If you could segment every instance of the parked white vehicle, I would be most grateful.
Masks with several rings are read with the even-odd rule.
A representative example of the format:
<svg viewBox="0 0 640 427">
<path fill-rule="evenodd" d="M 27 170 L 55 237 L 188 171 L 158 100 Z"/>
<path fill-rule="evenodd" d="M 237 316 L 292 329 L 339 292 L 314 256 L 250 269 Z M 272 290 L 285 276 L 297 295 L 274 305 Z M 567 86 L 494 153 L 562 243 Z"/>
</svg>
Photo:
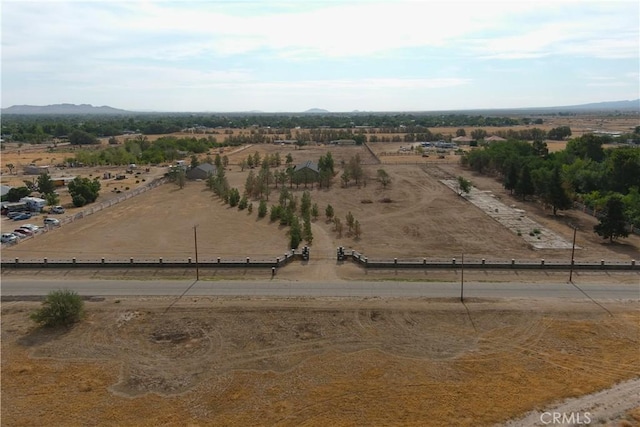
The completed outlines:
<svg viewBox="0 0 640 427">
<path fill-rule="evenodd" d="M 60 221 L 59 220 L 55 218 L 47 217 L 48 218 L 44 218 L 44 224 L 45 226 L 49 225 L 54 226 L 58 226 L 60 225 Z"/>
<path fill-rule="evenodd" d="M 24 224 L 19 227 L 21 228 L 26 229 L 34 233 L 38 232 L 40 229 L 41 228 L 33 224 Z"/>
<path fill-rule="evenodd" d="M 0 239 L 1 243 L 14 243 L 18 241 L 19 237 L 16 235 L 12 233 L 2 233 L 1 237 Z"/>
<path fill-rule="evenodd" d="M 55 214 L 61 214 L 65 212 L 65 209 L 61 206 L 57 205 L 59 206 L 55 206 L 50 209 L 50 213 Z"/>
</svg>

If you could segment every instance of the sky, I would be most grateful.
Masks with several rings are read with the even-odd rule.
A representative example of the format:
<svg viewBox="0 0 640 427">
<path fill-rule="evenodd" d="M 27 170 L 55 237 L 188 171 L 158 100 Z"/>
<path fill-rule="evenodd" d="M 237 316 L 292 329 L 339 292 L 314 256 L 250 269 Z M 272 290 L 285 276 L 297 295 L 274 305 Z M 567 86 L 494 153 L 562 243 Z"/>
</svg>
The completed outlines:
<svg viewBox="0 0 640 427">
<path fill-rule="evenodd" d="M 216 112 L 248 111 L 291 112 L 320 108 L 335 112 L 362 111 L 425 111 L 559 106 L 640 98 L 640 1 L 543 0 L 539 1 L 369 1 L 365 0 L 281 1 L 153 1 L 121 0 L 55 1 L 4 0 L 0 3 L 1 27 L 1 107 L 66 103 L 103 105 L 135 111 Z"/>
</svg>

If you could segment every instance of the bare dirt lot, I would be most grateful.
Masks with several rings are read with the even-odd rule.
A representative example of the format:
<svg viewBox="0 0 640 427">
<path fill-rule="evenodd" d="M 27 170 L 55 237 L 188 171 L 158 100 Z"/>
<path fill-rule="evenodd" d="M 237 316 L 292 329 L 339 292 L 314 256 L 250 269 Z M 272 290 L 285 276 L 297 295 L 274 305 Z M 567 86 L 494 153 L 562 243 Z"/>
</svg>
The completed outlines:
<svg viewBox="0 0 640 427">
<path fill-rule="evenodd" d="M 16 426 L 43 425 L 335 425 L 492 425 L 564 398 L 590 393 L 640 374 L 638 313 L 636 304 L 608 303 L 612 316 L 586 302 L 478 301 L 462 304 L 446 301 L 378 299 L 263 300 L 188 298 L 166 311 L 170 301 L 162 298 L 129 299 L 88 302 L 86 320 L 67 331 L 37 331 L 26 315 L 38 306 L 34 301 L 2 304 L 2 424 Z M 618 415 L 634 423 L 633 413 Z"/>
</svg>

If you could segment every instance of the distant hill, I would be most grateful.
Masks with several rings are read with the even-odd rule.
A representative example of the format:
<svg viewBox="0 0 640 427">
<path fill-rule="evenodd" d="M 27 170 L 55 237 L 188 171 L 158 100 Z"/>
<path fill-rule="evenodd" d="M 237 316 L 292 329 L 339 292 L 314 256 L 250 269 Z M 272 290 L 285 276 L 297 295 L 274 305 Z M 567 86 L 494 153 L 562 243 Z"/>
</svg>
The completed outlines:
<svg viewBox="0 0 640 427">
<path fill-rule="evenodd" d="M 640 99 L 633 100 L 615 101 L 591 103 L 575 105 L 550 107 L 526 108 L 522 108 L 517 110 L 553 111 L 575 112 L 600 111 L 640 111 Z"/>
<path fill-rule="evenodd" d="M 586 104 L 576 105 L 564 107 L 554 107 L 557 108 L 562 108 L 580 110 L 623 110 L 627 111 L 629 110 L 636 111 L 640 110 L 640 98 L 635 100 L 616 101 L 606 102 L 590 103 Z"/>
<path fill-rule="evenodd" d="M 32 115 L 92 115 L 104 115 L 128 114 L 132 113 L 126 110 L 118 109 L 107 106 L 103 106 L 95 107 L 89 104 L 82 104 L 78 105 L 64 103 L 66 104 L 58 104 L 43 106 L 21 105 L 15 105 L 1 110 L 1 114 Z"/>
<path fill-rule="evenodd" d="M 329 113 L 329 111 L 324 109 L 316 108 L 312 108 L 303 112 L 306 113 L 317 113 L 315 114 L 322 113 Z"/>
</svg>

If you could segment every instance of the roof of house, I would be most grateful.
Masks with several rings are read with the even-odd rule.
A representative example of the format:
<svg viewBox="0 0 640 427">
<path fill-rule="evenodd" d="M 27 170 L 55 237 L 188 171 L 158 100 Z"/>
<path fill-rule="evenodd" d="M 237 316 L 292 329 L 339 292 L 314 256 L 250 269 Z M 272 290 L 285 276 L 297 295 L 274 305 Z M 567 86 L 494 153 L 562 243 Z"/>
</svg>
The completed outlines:
<svg viewBox="0 0 640 427">
<path fill-rule="evenodd" d="M 495 135 L 492 136 L 484 139 L 486 140 L 484 141 L 506 141 L 506 139 Z"/>
<path fill-rule="evenodd" d="M 308 160 L 300 164 L 295 167 L 295 171 L 297 171 L 301 170 L 305 168 L 309 169 L 319 174 L 319 170 L 317 164 L 316 164 L 312 161 Z"/>
<path fill-rule="evenodd" d="M 209 163 L 204 163 L 200 164 L 191 170 L 201 170 L 207 173 L 215 173 L 216 171 L 216 167 L 213 165 Z"/>
<path fill-rule="evenodd" d="M 474 139 L 470 137 L 464 136 L 460 136 L 458 137 L 452 138 L 452 141 L 455 142 L 469 142 L 474 141 Z"/>
</svg>

